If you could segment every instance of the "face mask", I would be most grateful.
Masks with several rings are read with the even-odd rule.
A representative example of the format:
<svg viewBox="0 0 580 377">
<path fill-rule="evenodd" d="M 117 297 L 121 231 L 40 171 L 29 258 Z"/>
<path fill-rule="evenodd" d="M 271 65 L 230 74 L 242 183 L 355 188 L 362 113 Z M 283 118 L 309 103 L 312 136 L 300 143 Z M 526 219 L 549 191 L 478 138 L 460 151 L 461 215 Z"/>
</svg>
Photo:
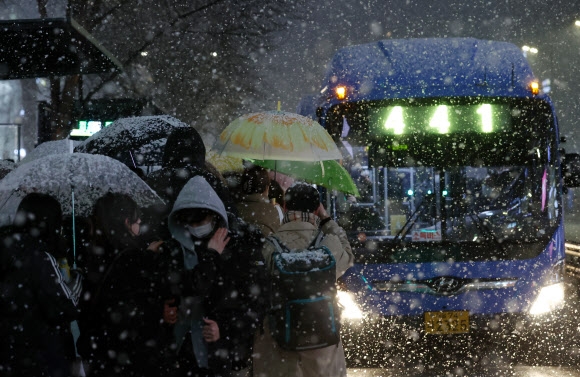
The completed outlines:
<svg viewBox="0 0 580 377">
<path fill-rule="evenodd" d="M 191 233 L 192 236 L 196 238 L 204 238 L 210 234 L 213 230 L 214 225 L 212 221 L 209 223 L 195 227 L 188 225 L 185 226 L 187 230 Z"/>
</svg>

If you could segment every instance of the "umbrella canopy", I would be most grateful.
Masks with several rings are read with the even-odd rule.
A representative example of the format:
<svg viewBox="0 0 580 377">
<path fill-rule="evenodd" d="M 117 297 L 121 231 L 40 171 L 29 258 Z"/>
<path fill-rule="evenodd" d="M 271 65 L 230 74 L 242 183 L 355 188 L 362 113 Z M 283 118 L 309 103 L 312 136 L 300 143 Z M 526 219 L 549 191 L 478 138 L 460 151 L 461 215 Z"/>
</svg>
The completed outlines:
<svg viewBox="0 0 580 377">
<path fill-rule="evenodd" d="M 41 193 L 48 194 L 56 198 L 61 204 L 64 215 L 73 214 L 72 195 L 74 189 L 74 214 L 80 216 L 89 216 L 97 199 L 109 192 L 127 194 L 141 207 L 164 204 L 161 199 L 141 178 L 121 162 L 106 156 L 77 153 L 70 154 L 55 154 L 20 166 L 5 176 L 0 187 L 0 221 L 4 225 L 11 222 L 21 200 L 29 193 Z"/>
<path fill-rule="evenodd" d="M 221 155 L 235 156 L 248 159 L 308 161 L 333 160 L 343 158 L 332 138 L 324 128 L 314 120 L 297 114 L 280 111 L 268 111 L 257 113 L 247 114 L 236 119 L 227 126 L 216 142 L 214 149 Z"/>
<path fill-rule="evenodd" d="M 210 163 L 221 173 L 234 172 L 238 173 L 244 171 L 244 166 L 243 159 L 238 157 L 223 155 L 218 154 L 215 150 L 209 149 L 206 153 L 206 161 Z"/>
<path fill-rule="evenodd" d="M 330 190 L 335 190 L 360 197 L 357 187 L 348 171 L 335 160 L 328 160 L 316 162 L 294 161 L 256 160 L 252 160 L 254 164 L 310 183 L 322 186 Z"/>
<path fill-rule="evenodd" d="M 45 157 L 50 155 L 57 154 L 73 153 L 75 147 L 81 143 L 80 141 L 68 139 L 60 139 L 62 140 L 49 141 L 39 144 L 22 159 L 19 164 L 28 163 L 34 160 Z"/>
<path fill-rule="evenodd" d="M 142 116 L 118 119 L 111 124 L 92 135 L 75 148 L 75 152 L 95 154 L 100 154 L 120 159 L 120 156 L 130 153 L 132 158 L 134 153 L 146 144 L 150 144 L 157 140 L 166 139 L 171 132 L 177 128 L 186 127 L 191 127 L 191 126 L 173 117 L 166 115 L 160 115 L 158 116 Z"/>
</svg>

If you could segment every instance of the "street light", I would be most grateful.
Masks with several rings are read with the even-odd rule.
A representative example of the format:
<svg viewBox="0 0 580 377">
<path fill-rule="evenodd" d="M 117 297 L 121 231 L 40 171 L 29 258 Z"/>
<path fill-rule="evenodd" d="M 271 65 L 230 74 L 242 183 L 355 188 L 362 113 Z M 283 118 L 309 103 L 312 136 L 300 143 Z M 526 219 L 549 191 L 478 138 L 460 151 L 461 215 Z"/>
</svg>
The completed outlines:
<svg viewBox="0 0 580 377">
<path fill-rule="evenodd" d="M 576 20 L 575 22 L 575 26 L 580 27 L 580 20 Z"/>
</svg>

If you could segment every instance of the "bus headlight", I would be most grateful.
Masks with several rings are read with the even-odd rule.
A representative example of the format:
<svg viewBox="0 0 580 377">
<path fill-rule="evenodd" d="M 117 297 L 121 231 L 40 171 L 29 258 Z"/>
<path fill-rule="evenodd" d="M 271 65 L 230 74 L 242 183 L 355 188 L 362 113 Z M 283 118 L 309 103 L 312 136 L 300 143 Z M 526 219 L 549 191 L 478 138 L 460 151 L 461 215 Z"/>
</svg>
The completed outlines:
<svg viewBox="0 0 580 377">
<path fill-rule="evenodd" d="M 363 318 L 363 314 L 361 310 L 355 301 L 353 294 L 346 291 L 338 290 L 337 293 L 338 302 L 342 308 L 342 319 L 351 320 L 359 320 Z"/>
<path fill-rule="evenodd" d="M 540 291 L 537 298 L 532 305 L 529 313 L 532 315 L 540 315 L 548 313 L 555 310 L 563 308 L 565 299 L 565 294 L 564 283 L 561 282 L 559 283 L 543 287 Z"/>
</svg>

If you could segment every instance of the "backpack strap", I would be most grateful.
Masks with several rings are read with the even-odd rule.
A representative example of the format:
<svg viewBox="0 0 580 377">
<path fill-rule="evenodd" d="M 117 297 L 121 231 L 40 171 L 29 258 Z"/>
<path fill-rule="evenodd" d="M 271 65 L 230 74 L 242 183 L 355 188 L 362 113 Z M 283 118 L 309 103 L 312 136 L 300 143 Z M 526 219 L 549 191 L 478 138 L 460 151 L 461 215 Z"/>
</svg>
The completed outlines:
<svg viewBox="0 0 580 377">
<path fill-rule="evenodd" d="M 317 234 L 313 240 L 310 244 L 308 248 L 317 248 L 319 247 L 321 242 L 325 236 L 325 234 L 319 229 Z"/>
<path fill-rule="evenodd" d="M 266 240 L 273 244 L 276 249 L 278 253 L 288 252 L 288 248 L 284 245 L 282 243 L 275 235 L 271 234 L 270 235 L 266 237 Z"/>
</svg>

